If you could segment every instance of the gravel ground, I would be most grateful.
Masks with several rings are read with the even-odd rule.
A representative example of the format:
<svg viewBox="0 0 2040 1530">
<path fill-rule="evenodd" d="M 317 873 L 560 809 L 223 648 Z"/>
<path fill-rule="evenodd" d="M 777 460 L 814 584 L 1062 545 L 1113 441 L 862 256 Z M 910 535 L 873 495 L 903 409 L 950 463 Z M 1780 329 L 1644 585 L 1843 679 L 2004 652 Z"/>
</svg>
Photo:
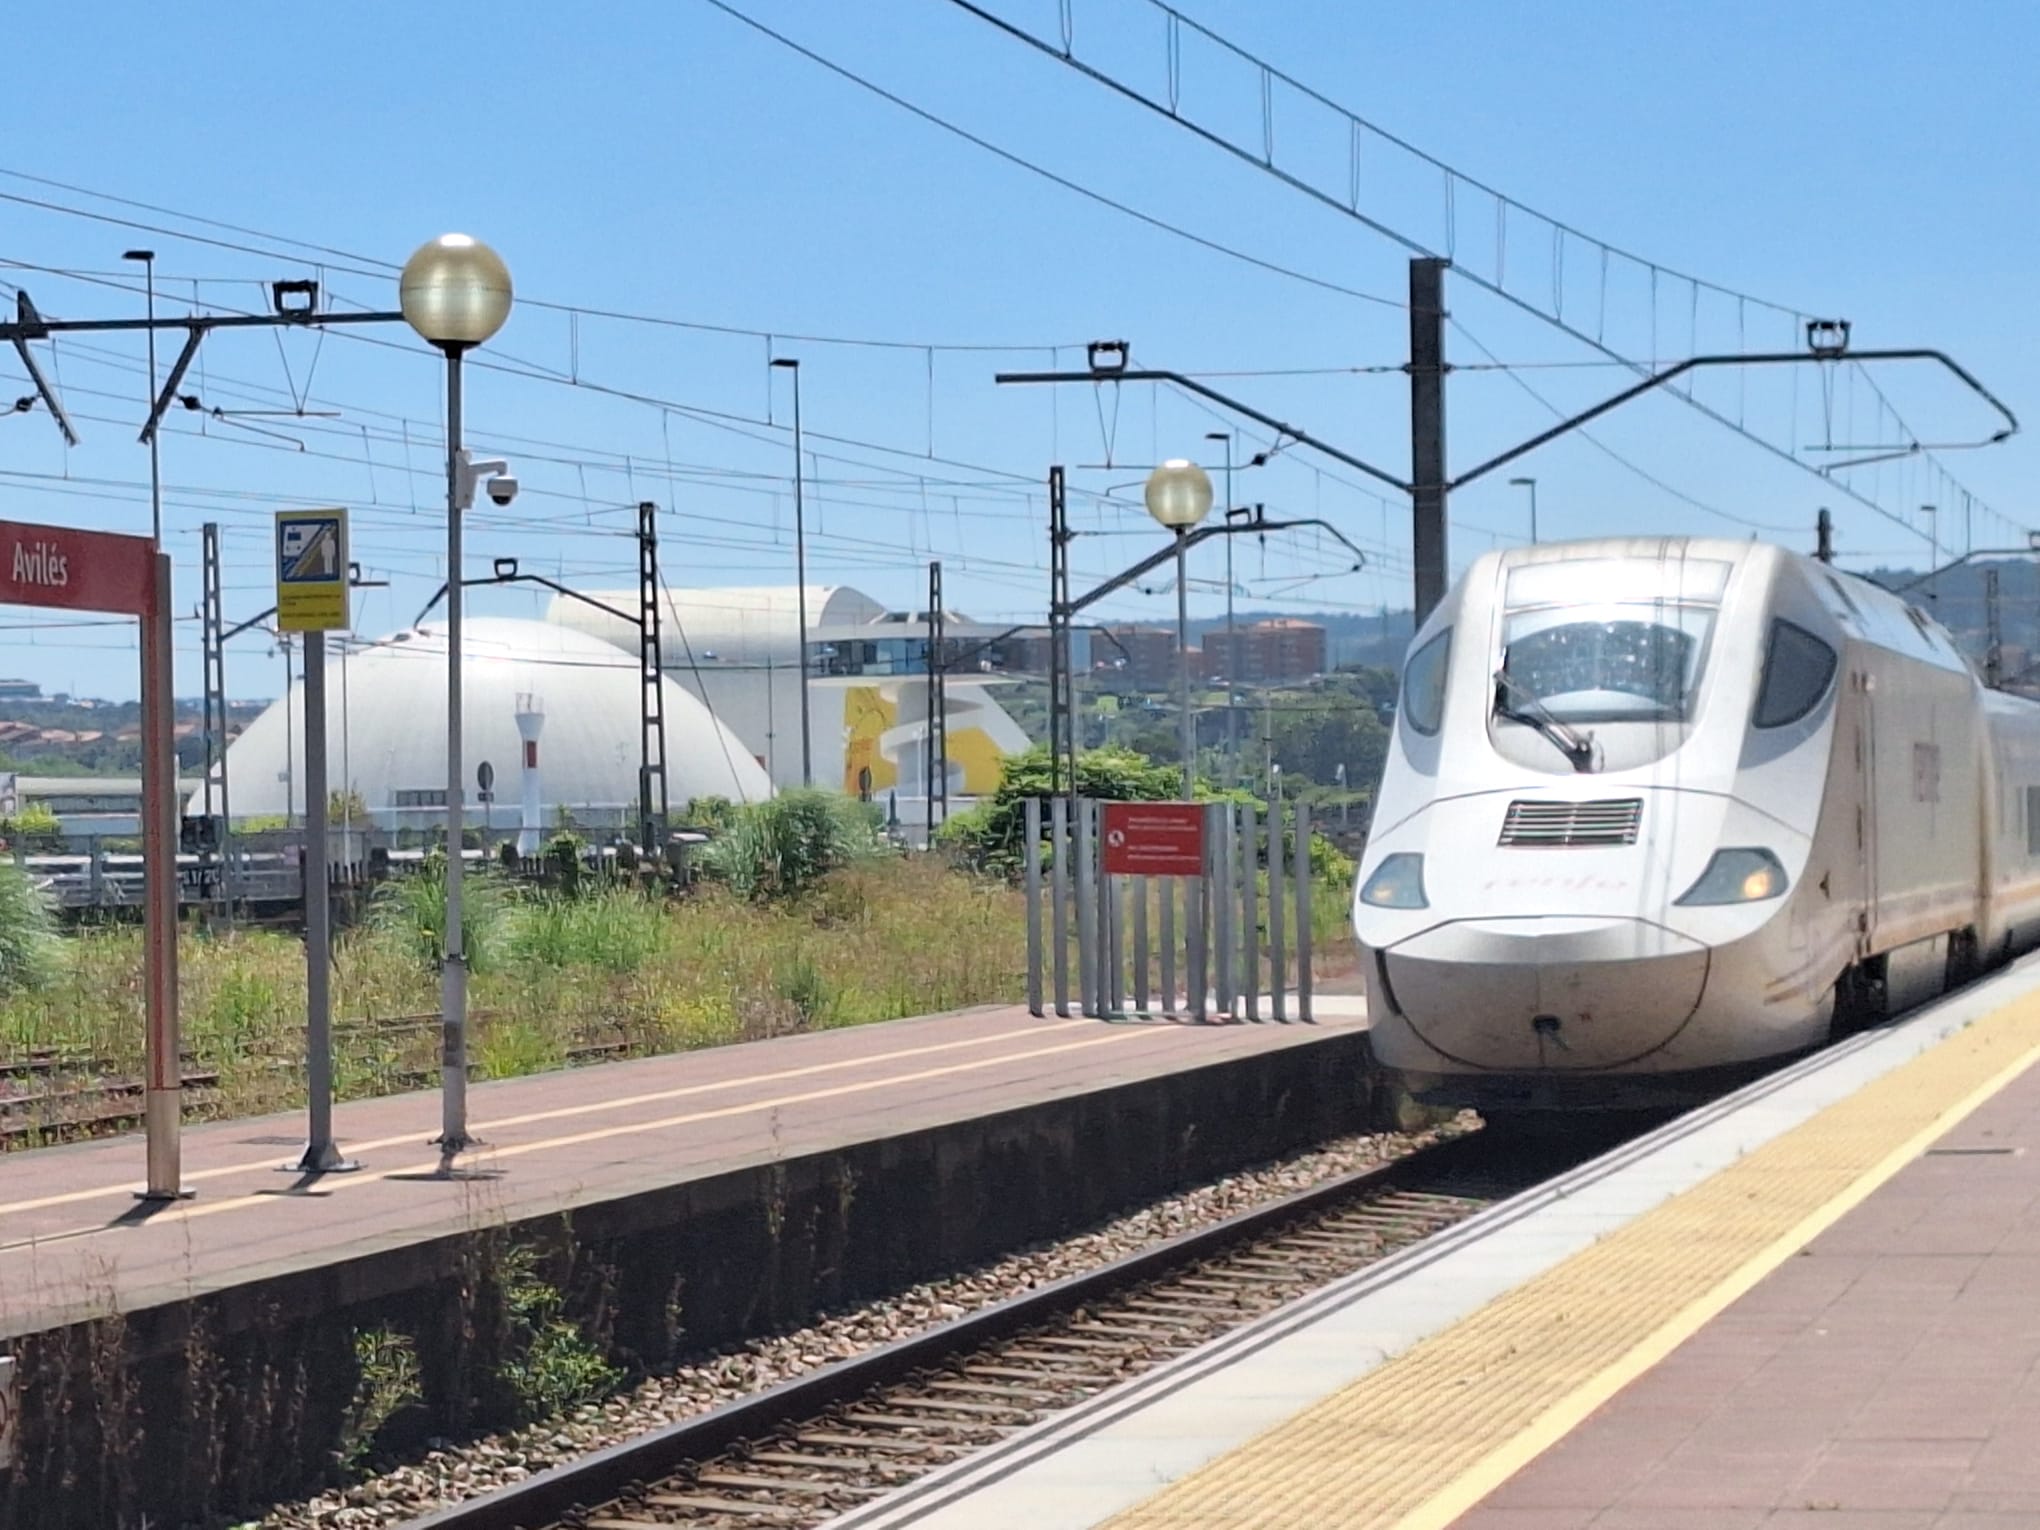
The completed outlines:
<svg viewBox="0 0 2040 1530">
<path fill-rule="evenodd" d="M 1400 1156 L 1472 1126 L 1468 1115 L 1449 1126 L 1420 1132 L 1355 1136 L 1193 1189 L 1094 1230 L 960 1275 L 921 1285 L 788 1334 L 764 1338 L 639 1383 L 624 1393 L 541 1423 L 456 1446 L 448 1444 L 414 1463 L 276 1510 L 249 1525 L 265 1530 L 379 1530 L 739 1398 L 826 1364 L 875 1348 L 1062 1277 L 1101 1266 L 1156 1242 L 1210 1224 L 1339 1176 Z"/>
</svg>

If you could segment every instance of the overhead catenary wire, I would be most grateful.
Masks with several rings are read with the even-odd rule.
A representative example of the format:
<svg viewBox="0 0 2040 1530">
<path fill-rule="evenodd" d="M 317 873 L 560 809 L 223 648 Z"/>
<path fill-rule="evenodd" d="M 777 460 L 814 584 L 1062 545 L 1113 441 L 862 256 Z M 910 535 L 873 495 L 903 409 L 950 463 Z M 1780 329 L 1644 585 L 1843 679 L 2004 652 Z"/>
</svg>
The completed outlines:
<svg viewBox="0 0 2040 1530">
<path fill-rule="evenodd" d="M 259 240 L 284 250 L 199 237 L 171 227 L 126 221 L 44 200 L 0 192 L 0 198 L 47 210 L 116 223 L 132 229 L 206 244 L 233 252 L 299 262 L 309 255 L 352 263 L 329 268 L 351 275 L 382 278 L 401 270 L 401 263 L 261 230 L 0 166 L 0 176 Z M 976 354 L 1001 354 L 1080 346 L 1081 340 L 1049 344 L 1038 340 L 1022 342 L 957 341 L 851 336 L 749 326 L 579 304 L 519 294 L 518 305 L 582 317 L 748 338 L 869 349 Z M 132 291 L 141 290 L 117 271 L 85 271 L 0 259 L 0 265 L 98 281 Z M 247 277 L 194 277 L 177 275 L 164 279 L 224 285 L 245 284 Z"/>
<path fill-rule="evenodd" d="M 1493 276 L 1455 260 L 1456 276 L 1644 376 L 1660 363 L 1658 290 L 1663 277 L 1690 285 L 1689 317 L 1697 339 L 1699 296 L 1704 291 L 1737 303 L 1739 321 L 1751 304 L 1791 318 L 1796 328 L 1819 315 L 1684 272 L 1645 257 L 1542 213 L 1380 127 L 1208 27 L 1182 15 L 1163 0 L 1145 0 L 1168 18 L 1171 29 L 1185 26 L 1254 68 L 1262 81 L 1264 123 L 1271 112 L 1265 93 L 1275 80 L 1344 120 L 1356 136 L 1363 130 L 1441 173 L 1446 183 L 1446 256 L 1456 255 L 1451 212 L 1458 189 L 1464 186 L 1490 199 L 1496 210 L 1497 244 Z M 1648 274 L 1651 294 L 1651 341 L 1644 361 L 1606 340 L 1602 322 L 1591 332 L 1566 318 L 1561 304 L 1548 308 L 1508 286 L 1503 263 L 1507 217 L 1511 209 L 1546 224 L 1560 241 L 1569 237 L 1599 252 L 1602 275 L 1602 317 L 1605 321 L 1606 271 L 1612 257 Z M 1077 54 L 1072 21 L 1066 15 L 1061 46 L 971 0 L 946 0 L 951 5 L 1042 54 L 1415 255 L 1436 256 L 1439 249 L 1360 209 L 1356 181 L 1349 195 L 1336 195 L 1277 162 L 1270 133 L 1258 150 L 1194 119 L 1177 101 L 1165 102 Z M 1925 540 L 1929 534 L 1857 491 L 1699 399 L 1691 387 L 1670 390 L 1672 395 L 1720 426 L 1826 482 Z M 1936 460 L 1933 468 L 1975 504 L 1982 502 Z M 2009 526 L 2018 524 L 1988 505 L 1981 506 Z M 724 0 L 707 0 L 725 9 Z M 1861 364 L 1844 362 L 1858 372 Z"/>
<path fill-rule="evenodd" d="M 1117 200 L 1006 149 L 842 66 L 771 28 L 723 0 L 703 0 L 707 4 L 823 68 L 927 122 L 1019 168 L 1116 212 L 1213 252 L 1268 272 L 1363 302 L 1391 308 L 1402 308 L 1401 300 L 1364 291 L 1274 262 L 1195 232 Z"/>
</svg>

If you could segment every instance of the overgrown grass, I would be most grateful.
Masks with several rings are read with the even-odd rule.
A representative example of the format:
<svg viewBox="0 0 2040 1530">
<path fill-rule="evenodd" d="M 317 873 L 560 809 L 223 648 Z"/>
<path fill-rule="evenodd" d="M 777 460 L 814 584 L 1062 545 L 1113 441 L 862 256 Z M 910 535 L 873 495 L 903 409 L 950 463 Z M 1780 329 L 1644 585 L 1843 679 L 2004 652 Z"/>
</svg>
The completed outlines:
<svg viewBox="0 0 2040 1530">
<path fill-rule="evenodd" d="M 672 918 L 658 903 L 633 888 L 620 887 L 577 898 L 547 896 L 520 910 L 508 940 L 513 956 L 530 965 L 556 968 L 589 967 L 619 973 L 631 972 L 656 960 L 672 940 Z"/>
<path fill-rule="evenodd" d="M 0 860 L 0 992 L 20 991 L 49 983 L 57 970 L 59 962 L 52 912 L 45 898 L 19 866 L 8 860 Z"/>
<path fill-rule="evenodd" d="M 466 902 L 470 950 L 483 955 L 470 987 L 475 1020 L 470 1053 L 485 1076 L 511 1076 L 559 1066 L 576 1054 L 660 1053 L 1020 998 L 1024 988 L 1025 936 L 1021 895 L 925 858 L 881 858 L 828 874 L 799 895 L 759 902 L 719 888 L 671 905 L 624 888 L 512 907 L 497 884 Z M 295 936 L 251 931 L 213 937 L 193 932 L 181 941 L 181 1007 L 188 1066 L 221 1075 L 215 1108 L 235 1115 L 290 1108 L 302 1102 L 304 948 Z M 391 893 L 372 919 L 339 938 L 334 985 L 336 1080 L 342 1096 L 355 1097 L 426 1086 L 436 1077 L 437 935 L 442 904 L 430 886 Z M 140 1072 L 142 1047 L 141 940 L 131 927 L 68 936 L 47 982 L 0 997 L 0 1060 L 47 1048 L 128 1076 Z"/>
</svg>

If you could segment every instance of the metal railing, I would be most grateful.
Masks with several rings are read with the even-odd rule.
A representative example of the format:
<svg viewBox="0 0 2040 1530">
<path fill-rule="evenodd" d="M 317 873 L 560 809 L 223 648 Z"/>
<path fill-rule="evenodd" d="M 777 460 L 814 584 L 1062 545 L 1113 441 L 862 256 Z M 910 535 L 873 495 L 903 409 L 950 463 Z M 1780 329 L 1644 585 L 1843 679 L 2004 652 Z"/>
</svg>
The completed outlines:
<svg viewBox="0 0 2040 1530">
<path fill-rule="evenodd" d="M 1312 1021 L 1312 887 L 1309 810 L 1304 803 L 1266 817 L 1254 804 L 1203 804 L 1201 875 L 1149 876 L 1107 872 L 1102 829 L 1106 802 L 1060 796 L 1049 799 L 1045 825 L 1041 798 L 1026 800 L 1024 863 L 1028 950 L 1028 1008 L 1036 1016 L 1218 1020 Z"/>
</svg>

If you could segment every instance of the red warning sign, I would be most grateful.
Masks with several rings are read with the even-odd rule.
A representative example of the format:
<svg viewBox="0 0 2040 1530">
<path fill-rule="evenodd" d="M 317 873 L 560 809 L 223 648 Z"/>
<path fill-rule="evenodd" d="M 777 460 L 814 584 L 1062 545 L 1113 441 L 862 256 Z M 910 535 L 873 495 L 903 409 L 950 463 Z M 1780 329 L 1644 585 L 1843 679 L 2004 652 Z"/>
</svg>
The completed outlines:
<svg viewBox="0 0 2040 1530">
<path fill-rule="evenodd" d="M 1104 869 L 1109 875 L 1188 876 L 1202 875 L 1205 808 L 1189 802 L 1114 802 L 1103 805 Z"/>
</svg>

